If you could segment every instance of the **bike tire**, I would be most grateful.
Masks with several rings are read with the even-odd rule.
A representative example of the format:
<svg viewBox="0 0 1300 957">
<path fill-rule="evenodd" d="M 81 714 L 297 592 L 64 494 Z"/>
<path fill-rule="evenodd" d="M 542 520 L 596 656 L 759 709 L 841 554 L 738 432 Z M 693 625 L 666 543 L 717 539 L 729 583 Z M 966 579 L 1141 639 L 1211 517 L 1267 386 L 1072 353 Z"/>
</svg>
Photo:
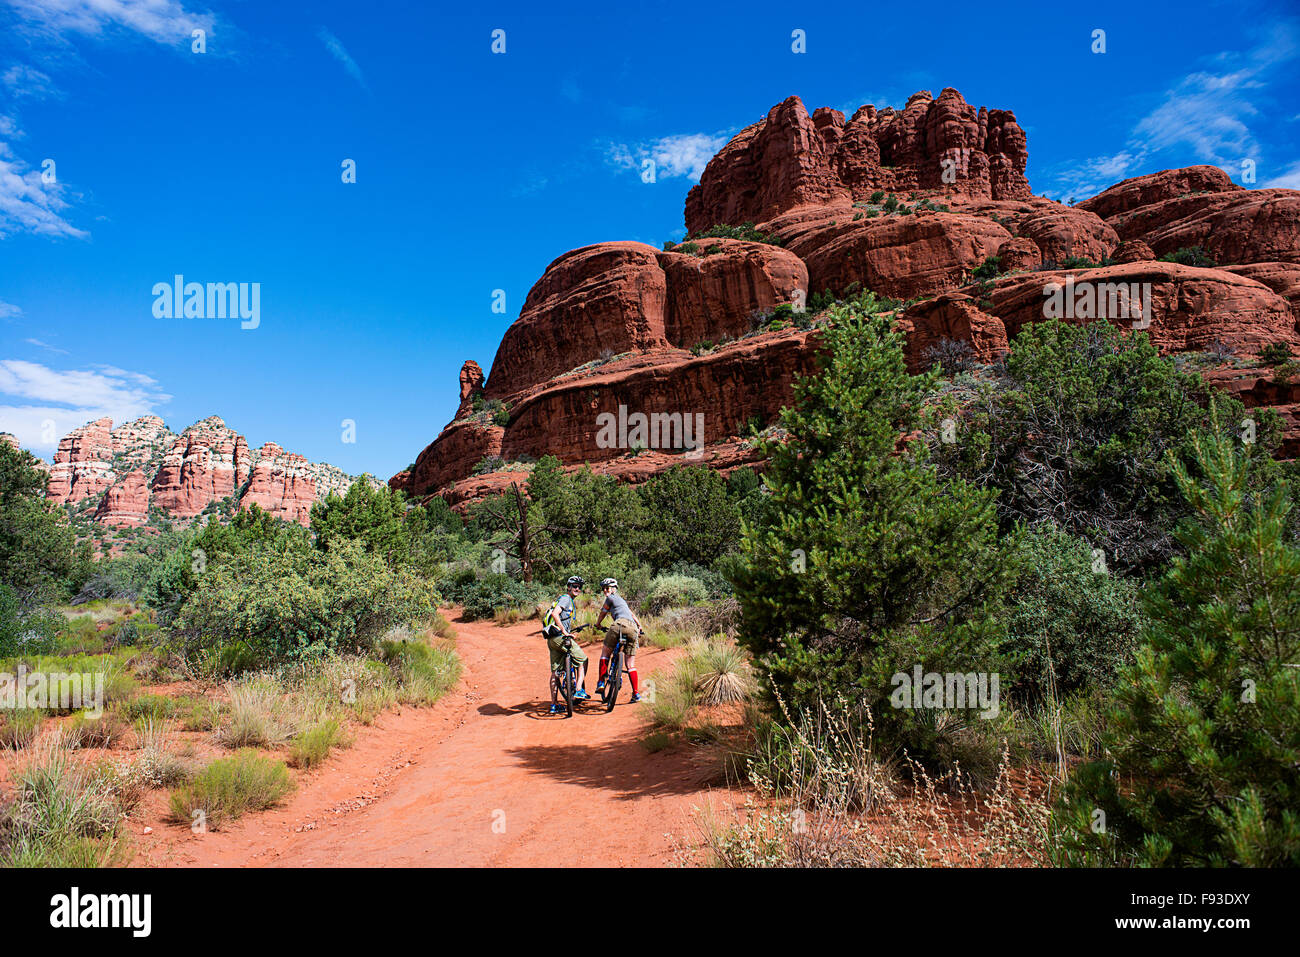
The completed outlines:
<svg viewBox="0 0 1300 957">
<path fill-rule="evenodd" d="M 607 713 L 613 710 L 621 687 L 622 663 L 621 651 L 616 651 L 610 661 L 606 679 L 605 698 L 606 709 Z"/>
<path fill-rule="evenodd" d="M 574 708 L 574 666 L 571 657 L 566 657 L 566 665 L 564 673 L 563 686 L 563 692 L 565 700 L 566 710 L 566 717 L 572 717 Z"/>
</svg>

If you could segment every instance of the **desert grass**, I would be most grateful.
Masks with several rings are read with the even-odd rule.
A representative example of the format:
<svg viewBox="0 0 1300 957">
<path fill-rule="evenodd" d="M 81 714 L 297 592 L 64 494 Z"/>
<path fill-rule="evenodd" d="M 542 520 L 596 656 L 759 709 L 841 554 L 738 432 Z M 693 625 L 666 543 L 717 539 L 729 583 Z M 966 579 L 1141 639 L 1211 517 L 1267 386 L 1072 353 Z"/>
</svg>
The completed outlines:
<svg viewBox="0 0 1300 957">
<path fill-rule="evenodd" d="M 991 788 L 977 788 L 957 765 L 936 776 L 906 757 L 882 758 L 875 753 L 870 710 L 838 702 L 832 707 L 822 703 L 815 713 L 783 714 L 786 723 L 771 727 L 748 762 L 748 777 L 756 792 L 741 810 L 722 815 L 712 810 L 701 810 L 697 819 L 707 864 L 728 867 L 829 867 L 1046 866 L 1054 861 L 1047 817 L 1052 794 L 1013 782 L 1009 756 L 1005 751 Z"/>
<path fill-rule="evenodd" d="M 285 763 L 267 758 L 250 749 L 244 749 L 229 757 L 216 760 L 203 769 L 187 784 L 172 791 L 169 802 L 170 816 L 173 821 L 193 827 L 197 824 L 212 830 L 218 830 L 227 822 L 238 818 L 246 813 L 275 806 L 295 788 Z"/>
<path fill-rule="evenodd" d="M 342 726 L 337 718 L 325 718 L 300 734 L 292 741 L 290 763 L 301 769 L 309 769 L 323 763 L 334 747 L 344 746 L 346 739 Z"/>
<path fill-rule="evenodd" d="M 125 862 L 125 849 L 115 835 L 122 811 L 111 782 L 96 770 L 73 760 L 60 731 L 43 736 L 34 747 L 28 761 L 17 771 L 16 797 L 0 818 L 0 866 L 27 867 L 75 867 L 106 866 Z"/>
</svg>

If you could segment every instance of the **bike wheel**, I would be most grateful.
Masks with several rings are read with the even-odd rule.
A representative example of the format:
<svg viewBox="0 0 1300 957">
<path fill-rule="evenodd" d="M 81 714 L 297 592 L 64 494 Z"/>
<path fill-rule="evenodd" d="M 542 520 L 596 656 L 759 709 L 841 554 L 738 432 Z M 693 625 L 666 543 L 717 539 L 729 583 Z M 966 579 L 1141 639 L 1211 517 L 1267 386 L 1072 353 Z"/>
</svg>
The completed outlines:
<svg viewBox="0 0 1300 957">
<path fill-rule="evenodd" d="M 563 681 L 563 692 L 566 708 L 566 716 L 570 718 L 573 714 L 573 706 L 575 689 L 574 686 L 574 667 L 571 658 L 566 658 L 566 664 Z"/>
<path fill-rule="evenodd" d="M 622 660 L 621 653 L 616 651 L 610 660 L 606 678 L 605 693 L 605 701 L 607 713 L 613 710 L 621 686 L 622 666 Z"/>
</svg>

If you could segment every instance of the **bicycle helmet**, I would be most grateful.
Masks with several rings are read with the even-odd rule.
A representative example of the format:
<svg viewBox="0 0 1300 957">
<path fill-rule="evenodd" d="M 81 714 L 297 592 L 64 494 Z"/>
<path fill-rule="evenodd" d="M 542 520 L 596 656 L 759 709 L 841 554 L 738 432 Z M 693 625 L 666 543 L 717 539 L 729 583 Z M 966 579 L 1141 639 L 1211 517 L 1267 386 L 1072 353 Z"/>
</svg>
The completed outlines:
<svg viewBox="0 0 1300 957">
<path fill-rule="evenodd" d="M 617 589 L 618 585 L 617 579 L 612 578 L 606 578 L 601 581 L 600 586 L 603 589 L 609 587 Z"/>
<path fill-rule="evenodd" d="M 585 585 L 585 580 L 576 574 L 568 578 L 566 583 L 567 587 L 573 587 L 575 586 L 580 588 Z"/>
</svg>

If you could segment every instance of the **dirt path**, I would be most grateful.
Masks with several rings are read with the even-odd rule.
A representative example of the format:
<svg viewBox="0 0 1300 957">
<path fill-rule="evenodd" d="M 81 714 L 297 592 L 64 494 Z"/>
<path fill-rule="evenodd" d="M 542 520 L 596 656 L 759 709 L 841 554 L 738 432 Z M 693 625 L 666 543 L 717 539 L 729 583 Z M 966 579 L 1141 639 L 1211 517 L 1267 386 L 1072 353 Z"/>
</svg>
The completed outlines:
<svg viewBox="0 0 1300 957">
<path fill-rule="evenodd" d="M 460 686 L 435 707 L 385 714 L 372 727 L 359 730 L 353 747 L 336 752 L 321 768 L 299 779 L 299 789 L 282 807 L 244 818 L 221 831 L 197 836 L 175 825 L 139 819 L 132 826 L 140 852 L 136 863 L 175 866 L 654 866 L 674 863 L 671 835 L 682 843 L 697 837 L 693 807 L 736 803 L 740 795 L 703 789 L 690 753 L 677 749 L 650 755 L 640 743 L 649 723 L 643 705 L 629 705 L 626 685 L 617 708 L 607 715 L 595 700 L 571 719 L 549 717 L 546 683 L 547 653 L 533 622 L 504 627 L 456 621 L 457 647 L 465 666 Z M 677 652 L 643 648 L 637 663 L 643 681 L 670 665 Z M 586 646 L 594 670 L 599 644 Z M 588 676 L 588 691 L 594 690 L 594 673 Z"/>
</svg>

